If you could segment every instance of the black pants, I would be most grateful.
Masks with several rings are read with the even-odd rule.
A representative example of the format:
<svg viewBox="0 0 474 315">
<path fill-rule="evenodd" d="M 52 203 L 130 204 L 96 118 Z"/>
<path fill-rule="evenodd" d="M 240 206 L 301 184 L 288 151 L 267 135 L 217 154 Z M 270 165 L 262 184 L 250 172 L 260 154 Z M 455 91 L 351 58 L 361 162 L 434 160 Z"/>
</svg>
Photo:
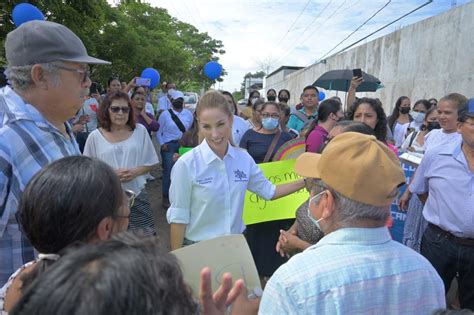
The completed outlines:
<svg viewBox="0 0 474 315">
<path fill-rule="evenodd" d="M 78 132 L 76 135 L 76 140 L 79 146 L 81 154 L 82 153 L 83 153 L 86 141 L 88 137 L 89 133 L 85 132 Z"/>
<path fill-rule="evenodd" d="M 454 277 L 458 274 L 459 294 L 461 308 L 467 308 L 474 311 L 474 245 L 469 245 L 461 244 L 447 236 L 445 232 L 439 230 L 439 228 L 429 224 L 423 236 L 421 246 L 421 254 L 428 259 L 437 271 L 444 282 L 445 290 L 447 292 Z"/>
</svg>

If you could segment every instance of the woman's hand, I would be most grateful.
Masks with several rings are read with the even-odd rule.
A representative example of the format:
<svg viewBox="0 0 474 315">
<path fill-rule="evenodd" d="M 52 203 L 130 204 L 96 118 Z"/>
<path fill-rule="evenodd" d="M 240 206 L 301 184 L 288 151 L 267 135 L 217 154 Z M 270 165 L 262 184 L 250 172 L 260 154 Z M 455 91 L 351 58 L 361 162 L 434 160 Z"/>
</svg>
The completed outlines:
<svg viewBox="0 0 474 315">
<path fill-rule="evenodd" d="M 131 169 L 117 169 L 116 172 L 121 182 L 126 182 L 130 181 L 134 179 L 138 176 L 140 175 L 137 170 L 138 169 L 133 168 Z"/>
<path fill-rule="evenodd" d="M 302 240 L 296 235 L 296 231 L 292 230 L 285 231 L 280 229 L 280 234 L 279 239 L 276 245 L 276 250 L 282 257 L 286 256 L 287 258 L 292 253 L 299 252 L 305 249 L 310 246 L 310 244 Z"/>
<path fill-rule="evenodd" d="M 408 207 L 409 200 L 411 199 L 411 195 L 412 195 L 408 188 L 408 186 L 405 191 L 401 197 L 400 198 L 398 204 L 399 209 L 402 211 L 407 211 Z"/>
<path fill-rule="evenodd" d="M 363 78 L 361 77 L 353 77 L 352 80 L 351 78 L 350 89 L 355 91 L 358 87 L 363 82 Z"/>
</svg>

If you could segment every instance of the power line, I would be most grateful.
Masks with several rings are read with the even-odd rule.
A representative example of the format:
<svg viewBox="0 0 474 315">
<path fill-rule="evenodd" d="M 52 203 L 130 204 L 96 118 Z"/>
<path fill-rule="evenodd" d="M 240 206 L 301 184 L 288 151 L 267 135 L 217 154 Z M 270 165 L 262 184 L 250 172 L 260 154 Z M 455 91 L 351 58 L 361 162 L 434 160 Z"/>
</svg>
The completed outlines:
<svg viewBox="0 0 474 315">
<path fill-rule="evenodd" d="M 358 27 L 345 38 L 334 47 L 321 57 L 319 60 L 321 60 L 334 50 L 341 44 L 349 38 L 366 24 L 391 3 L 391 0 L 387 0 L 389 1 L 382 7 L 378 10 L 370 17 L 365 21 Z"/>
<path fill-rule="evenodd" d="M 398 21 L 418 10 L 429 4 L 433 2 L 433 0 L 428 0 L 428 1 L 418 7 L 389 23 L 378 29 L 366 36 L 346 47 L 334 54 L 332 55 L 336 55 L 352 47 L 371 36 L 380 31 L 384 29 Z M 322 60 L 321 59 L 316 62 L 314 63 L 316 63 Z"/>
<path fill-rule="evenodd" d="M 309 0 L 303 8 L 300 13 L 293 22 L 290 26 L 287 31 L 283 36 L 278 42 L 276 46 L 278 47 L 279 45 L 291 30 L 296 23 L 297 21 L 302 15 L 308 6 L 311 2 L 313 0 Z"/>
<path fill-rule="evenodd" d="M 332 0 L 330 0 L 327 4 L 320 12 L 304 30 L 301 35 L 301 36 L 296 39 L 291 46 L 292 48 L 284 55 L 279 58 L 275 61 L 275 65 L 277 63 L 281 60 L 285 58 L 292 53 L 297 46 L 296 43 L 298 43 L 301 38 L 308 30 L 314 23 L 324 12 L 329 6 L 332 2 Z M 336 10 L 332 13 L 328 19 L 326 19 L 323 23 L 318 26 L 319 27 L 335 15 L 338 10 L 348 1 L 346 0 L 342 2 L 340 6 L 336 8 Z M 306 40 L 304 40 L 300 42 L 300 44 L 304 42 Z"/>
</svg>

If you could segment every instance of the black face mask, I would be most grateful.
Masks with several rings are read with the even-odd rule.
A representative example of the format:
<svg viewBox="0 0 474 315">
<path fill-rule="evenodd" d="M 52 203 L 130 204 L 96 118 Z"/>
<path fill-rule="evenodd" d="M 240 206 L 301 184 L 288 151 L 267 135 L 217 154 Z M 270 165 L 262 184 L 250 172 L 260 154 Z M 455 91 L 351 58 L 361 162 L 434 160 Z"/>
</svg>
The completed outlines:
<svg viewBox="0 0 474 315">
<path fill-rule="evenodd" d="M 433 130 L 434 129 L 441 129 L 440 123 L 435 121 L 433 122 L 428 122 L 427 129 L 429 131 Z"/>
<path fill-rule="evenodd" d="M 410 108 L 408 107 L 401 107 L 400 109 L 400 113 L 404 114 L 408 114 L 410 112 Z"/>
<path fill-rule="evenodd" d="M 177 99 L 172 102 L 173 107 L 178 110 L 182 109 L 184 104 L 184 103 L 183 99 Z"/>
<path fill-rule="evenodd" d="M 268 98 L 267 99 L 268 101 L 272 101 L 272 102 L 276 100 L 276 96 L 270 95 L 266 97 Z"/>
<path fill-rule="evenodd" d="M 279 97 L 279 101 L 285 103 L 289 102 L 288 101 L 288 98 L 284 97 Z"/>
</svg>

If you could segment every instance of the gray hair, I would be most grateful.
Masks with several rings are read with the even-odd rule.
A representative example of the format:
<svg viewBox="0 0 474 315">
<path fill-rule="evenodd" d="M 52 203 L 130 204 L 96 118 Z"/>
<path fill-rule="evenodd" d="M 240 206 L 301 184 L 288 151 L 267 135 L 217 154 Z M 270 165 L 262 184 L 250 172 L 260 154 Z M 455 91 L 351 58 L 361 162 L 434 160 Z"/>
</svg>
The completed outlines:
<svg viewBox="0 0 474 315">
<path fill-rule="evenodd" d="M 323 182 L 321 180 L 321 183 L 325 188 L 331 192 L 334 197 L 336 210 L 337 208 L 336 216 L 338 224 L 344 227 L 351 227 L 355 221 L 367 219 L 381 222 L 386 222 L 390 214 L 389 206 L 376 206 L 370 205 L 356 201 L 344 196 Z M 319 197 L 316 201 L 314 202 L 319 203 Z M 315 193 L 314 188 L 313 189 L 313 193 Z"/>
<path fill-rule="evenodd" d="M 23 66 L 8 66 L 6 70 L 5 69 L 5 74 L 9 82 L 12 86 L 14 90 L 21 91 L 25 91 L 32 87 L 33 83 L 33 80 L 31 76 L 31 72 L 33 65 L 27 65 Z M 52 81 L 55 86 L 59 85 L 59 75 L 58 73 L 59 67 L 63 65 L 63 61 L 54 61 L 47 63 L 41 63 L 40 65 L 44 71 L 50 74 Z"/>
</svg>

